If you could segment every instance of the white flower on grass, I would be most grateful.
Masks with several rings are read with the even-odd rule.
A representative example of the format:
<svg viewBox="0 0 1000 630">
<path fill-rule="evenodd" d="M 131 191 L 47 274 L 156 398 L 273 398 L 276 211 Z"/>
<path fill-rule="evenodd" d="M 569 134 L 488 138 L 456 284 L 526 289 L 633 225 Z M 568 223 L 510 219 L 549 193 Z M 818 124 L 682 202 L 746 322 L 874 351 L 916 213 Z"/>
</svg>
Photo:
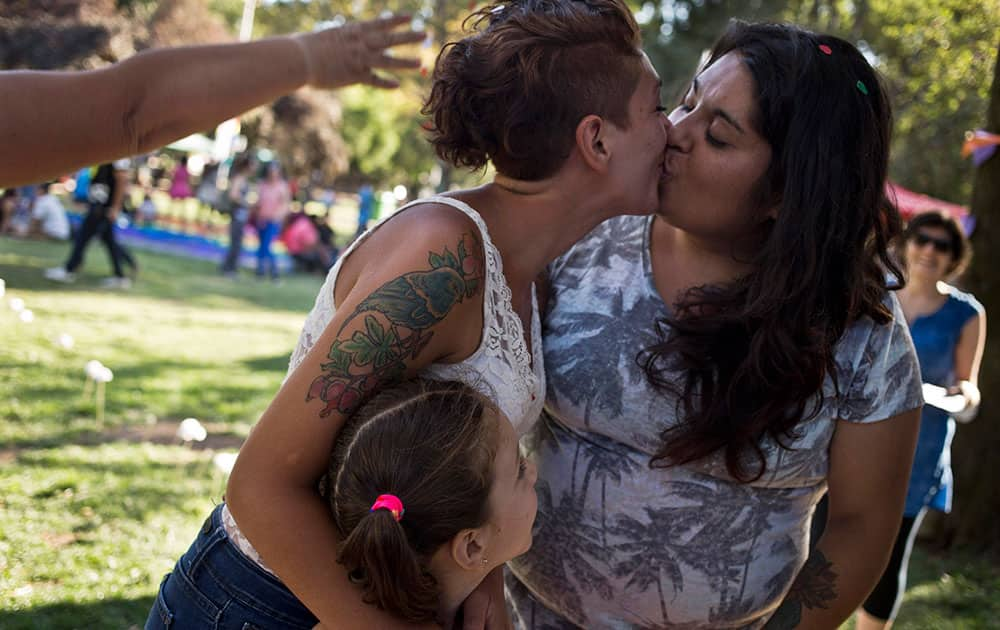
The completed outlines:
<svg viewBox="0 0 1000 630">
<path fill-rule="evenodd" d="M 19 319 L 24 323 L 32 323 L 34 320 L 34 316 L 33 312 L 29 309 L 23 309 L 19 314 Z"/>
<path fill-rule="evenodd" d="M 185 442 L 197 441 L 200 442 L 205 440 L 207 436 L 207 431 L 201 423 L 193 417 L 189 417 L 184 419 L 178 427 L 177 434 L 178 438 Z"/>
<path fill-rule="evenodd" d="M 97 381 L 99 376 L 105 368 L 99 360 L 92 359 L 85 364 L 85 373 L 89 379 Z"/>
<path fill-rule="evenodd" d="M 212 459 L 213 466 L 227 475 L 232 472 L 237 456 L 237 452 L 219 452 L 214 455 Z"/>
<path fill-rule="evenodd" d="M 110 383 L 113 379 L 113 373 L 111 369 L 104 366 L 95 374 L 94 380 L 100 383 Z"/>
<path fill-rule="evenodd" d="M 9 306 L 11 310 L 18 313 L 24 310 L 25 306 L 25 301 L 21 298 L 13 297 L 9 299 Z"/>
<path fill-rule="evenodd" d="M 57 345 L 66 350 L 70 350 L 74 347 L 75 341 L 73 337 L 67 333 L 61 333 L 56 339 L 55 341 Z"/>
<path fill-rule="evenodd" d="M 1 278 L 0 279 L 0 297 L 3 297 L 5 293 L 5 280 Z"/>
</svg>

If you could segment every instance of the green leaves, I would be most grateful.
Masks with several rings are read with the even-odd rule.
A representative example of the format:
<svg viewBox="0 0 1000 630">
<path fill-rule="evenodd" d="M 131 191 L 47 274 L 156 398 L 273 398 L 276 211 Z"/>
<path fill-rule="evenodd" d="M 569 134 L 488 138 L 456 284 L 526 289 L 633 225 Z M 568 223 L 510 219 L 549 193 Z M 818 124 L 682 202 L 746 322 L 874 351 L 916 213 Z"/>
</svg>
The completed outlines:
<svg viewBox="0 0 1000 630">
<path fill-rule="evenodd" d="M 366 332 L 356 331 L 350 340 L 342 344 L 346 352 L 353 354 L 353 360 L 358 366 L 373 365 L 374 369 L 379 369 L 394 361 L 396 357 L 394 346 L 398 344 L 398 338 L 394 330 L 385 328 L 373 315 L 367 315 L 364 320 Z"/>
<path fill-rule="evenodd" d="M 463 243 L 459 242 L 459 259 L 445 246 L 444 253 L 440 255 L 433 252 L 429 252 L 429 262 L 433 270 L 444 266 L 452 268 L 461 273 L 461 269 L 458 260 L 465 257 L 461 254 L 464 250 Z"/>
</svg>

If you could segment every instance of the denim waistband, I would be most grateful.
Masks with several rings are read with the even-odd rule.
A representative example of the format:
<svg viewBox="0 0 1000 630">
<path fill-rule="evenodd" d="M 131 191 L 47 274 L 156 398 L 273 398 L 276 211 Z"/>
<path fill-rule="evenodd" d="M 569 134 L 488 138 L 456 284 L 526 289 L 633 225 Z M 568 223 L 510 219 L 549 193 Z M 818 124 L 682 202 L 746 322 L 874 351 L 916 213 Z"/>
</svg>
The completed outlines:
<svg viewBox="0 0 1000 630">
<path fill-rule="evenodd" d="M 179 564 L 184 574 L 183 578 L 191 583 L 191 587 L 197 590 L 199 596 L 220 607 L 230 599 L 237 600 L 240 604 L 293 626 L 309 626 L 316 623 L 315 618 L 284 584 L 244 555 L 230 540 L 222 524 L 221 517 L 222 503 L 215 508 L 202 526 L 194 543 Z"/>
</svg>

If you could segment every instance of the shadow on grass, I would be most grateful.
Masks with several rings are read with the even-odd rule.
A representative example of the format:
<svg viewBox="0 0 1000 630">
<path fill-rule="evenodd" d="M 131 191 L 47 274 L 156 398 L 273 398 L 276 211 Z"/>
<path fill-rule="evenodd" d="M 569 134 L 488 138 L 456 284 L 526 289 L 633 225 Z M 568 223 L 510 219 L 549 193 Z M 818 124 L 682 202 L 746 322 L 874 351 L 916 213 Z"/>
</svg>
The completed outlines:
<svg viewBox="0 0 1000 630">
<path fill-rule="evenodd" d="M 256 357 L 251 359 L 243 360 L 241 363 L 251 371 L 256 372 L 274 372 L 283 374 L 287 371 L 289 364 L 289 353 L 283 353 L 270 357 Z"/>
<path fill-rule="evenodd" d="M 218 275 L 216 263 L 146 251 L 136 251 L 142 271 L 129 295 L 197 304 L 213 305 L 213 298 L 219 297 L 263 309 L 306 313 L 312 306 L 322 278 L 315 276 L 290 275 L 281 287 L 248 279 L 236 283 Z M 68 292 L 108 291 L 100 288 L 100 282 L 111 273 L 101 243 L 94 243 L 88 248 L 87 257 L 75 284 L 62 285 L 46 280 L 43 275 L 44 269 L 63 264 L 69 252 L 69 244 L 34 241 L 21 241 L 0 237 L 0 277 L 5 278 L 8 288 L 49 291 L 56 289 Z"/>
<path fill-rule="evenodd" d="M 111 630 L 123 630 L 142 627 L 153 602 L 153 596 L 132 599 L 107 599 L 100 601 L 81 603 L 57 603 L 32 607 L 24 610 L 0 610 L 0 628 L 7 630 L 66 630 L 86 628 L 99 628 Z"/>
</svg>

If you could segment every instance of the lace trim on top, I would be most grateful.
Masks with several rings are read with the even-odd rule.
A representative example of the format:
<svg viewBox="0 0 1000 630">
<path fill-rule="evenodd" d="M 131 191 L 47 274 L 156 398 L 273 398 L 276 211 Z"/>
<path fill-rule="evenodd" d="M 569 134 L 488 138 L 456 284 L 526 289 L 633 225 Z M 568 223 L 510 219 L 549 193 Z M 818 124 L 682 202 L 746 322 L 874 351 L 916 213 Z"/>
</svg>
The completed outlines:
<svg viewBox="0 0 1000 630">
<path fill-rule="evenodd" d="M 297 345 L 291 356 L 286 379 L 299 366 L 331 320 L 336 310 L 334 300 L 337 279 L 343 261 L 367 238 L 384 223 L 407 209 L 419 204 L 438 203 L 456 208 L 474 221 L 481 233 L 486 261 L 486 273 L 483 304 L 483 330 L 480 345 L 467 359 L 455 364 L 435 363 L 424 368 L 423 375 L 432 378 L 465 382 L 495 402 L 508 418 L 519 435 L 526 433 L 538 418 L 544 404 L 545 382 L 541 341 L 541 327 L 534 284 L 532 288 L 531 349 L 529 354 L 524 338 L 524 326 L 512 307 L 511 292 L 503 272 L 502 258 L 490 238 L 487 227 L 481 216 L 466 203 L 449 197 L 432 197 L 411 202 L 369 229 L 345 250 L 329 273 L 306 320 Z M 270 571 L 239 528 L 225 505 L 221 514 L 223 524 L 232 543 L 249 558 L 266 570 Z"/>
</svg>

